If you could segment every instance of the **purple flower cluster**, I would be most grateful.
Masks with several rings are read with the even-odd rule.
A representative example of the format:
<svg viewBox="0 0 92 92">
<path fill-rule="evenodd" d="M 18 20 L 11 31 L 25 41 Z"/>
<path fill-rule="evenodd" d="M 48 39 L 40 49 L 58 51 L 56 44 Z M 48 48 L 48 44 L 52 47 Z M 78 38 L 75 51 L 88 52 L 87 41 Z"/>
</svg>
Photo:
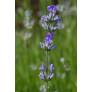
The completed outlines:
<svg viewBox="0 0 92 92">
<path fill-rule="evenodd" d="M 46 67 L 42 64 L 40 67 L 40 72 L 39 76 L 41 80 L 48 80 L 52 79 L 54 75 L 53 70 L 54 72 L 54 65 L 52 64 L 50 64 L 50 68 L 49 66 L 50 70 L 48 74 L 46 74 Z"/>
<path fill-rule="evenodd" d="M 64 27 L 63 22 L 62 24 L 62 19 L 56 14 L 57 8 L 55 5 L 51 5 L 47 7 L 47 9 L 49 13 L 50 14 L 45 15 L 41 17 L 41 21 L 40 22 L 42 27 L 46 30 L 52 32 L 50 31 L 55 31 L 59 29 L 63 29 Z"/>
<path fill-rule="evenodd" d="M 56 46 L 56 45 L 53 44 L 54 32 L 47 32 L 45 38 L 43 42 L 40 42 L 40 47 L 44 49 L 49 50 L 49 51 L 57 47 Z"/>
<path fill-rule="evenodd" d="M 45 37 L 45 41 L 44 39 L 46 46 L 47 48 L 52 42 L 54 35 L 54 34 L 55 33 L 51 32 L 52 33 L 48 32 Z"/>
</svg>

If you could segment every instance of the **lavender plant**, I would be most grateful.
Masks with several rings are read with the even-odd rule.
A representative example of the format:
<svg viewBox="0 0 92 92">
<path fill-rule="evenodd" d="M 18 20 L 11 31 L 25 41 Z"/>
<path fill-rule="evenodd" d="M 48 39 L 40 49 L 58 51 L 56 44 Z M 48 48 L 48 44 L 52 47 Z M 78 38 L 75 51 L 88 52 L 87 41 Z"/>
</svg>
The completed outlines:
<svg viewBox="0 0 92 92">
<path fill-rule="evenodd" d="M 54 64 L 50 63 L 52 64 L 49 64 L 49 52 L 56 48 L 56 46 L 53 42 L 54 37 L 55 35 L 55 31 L 60 30 L 58 29 L 63 29 L 64 27 L 62 21 L 62 20 L 57 14 L 57 7 L 55 5 L 51 5 L 47 7 L 48 13 L 47 15 L 42 16 L 40 22 L 42 27 L 45 29 L 46 33 L 44 40 L 41 42 L 40 43 L 40 47 L 45 51 L 46 57 L 46 61 L 45 59 L 46 62 L 45 63 L 40 65 L 40 72 L 39 76 L 41 80 L 45 80 L 47 84 L 47 92 L 48 90 L 48 81 L 52 79 L 54 75 Z"/>
</svg>

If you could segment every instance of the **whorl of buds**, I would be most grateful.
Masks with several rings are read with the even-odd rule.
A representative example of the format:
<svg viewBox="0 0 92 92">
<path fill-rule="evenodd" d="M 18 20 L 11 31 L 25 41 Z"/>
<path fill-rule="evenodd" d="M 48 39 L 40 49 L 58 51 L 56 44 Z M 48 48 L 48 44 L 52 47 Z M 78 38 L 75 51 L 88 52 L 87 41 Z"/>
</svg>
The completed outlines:
<svg viewBox="0 0 92 92">
<path fill-rule="evenodd" d="M 46 73 L 47 68 L 45 68 L 47 67 L 42 64 L 40 67 L 40 72 L 39 76 L 41 80 L 49 80 L 53 78 L 54 74 L 54 65 L 52 64 L 50 64 L 49 71 L 49 73 Z"/>
<path fill-rule="evenodd" d="M 62 19 L 56 14 L 57 8 L 55 5 L 50 5 L 52 6 L 48 6 L 47 9 L 49 13 L 48 14 L 41 17 L 40 23 L 43 28 L 47 31 L 52 32 L 50 31 L 55 31 L 61 29 L 65 28 L 64 27 L 63 22 L 62 24 Z"/>
</svg>

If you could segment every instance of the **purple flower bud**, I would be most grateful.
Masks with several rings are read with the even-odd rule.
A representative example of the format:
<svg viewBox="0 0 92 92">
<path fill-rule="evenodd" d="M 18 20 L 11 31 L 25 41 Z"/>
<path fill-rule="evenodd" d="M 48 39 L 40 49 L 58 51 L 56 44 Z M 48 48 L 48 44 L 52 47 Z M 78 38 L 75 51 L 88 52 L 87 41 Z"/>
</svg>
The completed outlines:
<svg viewBox="0 0 92 92">
<path fill-rule="evenodd" d="M 52 64 L 50 64 L 50 72 L 52 73 L 54 69 L 54 65 Z"/>
<path fill-rule="evenodd" d="M 61 20 L 62 19 L 58 16 L 55 16 L 54 19 L 55 22 L 60 22 Z"/>
<path fill-rule="evenodd" d="M 43 16 L 41 16 L 41 21 L 43 22 L 47 21 L 47 16 L 45 15 Z"/>
<path fill-rule="evenodd" d="M 44 71 L 45 69 L 44 65 L 42 64 L 40 67 L 40 71 Z"/>
<path fill-rule="evenodd" d="M 48 47 L 52 42 L 54 36 L 54 32 L 48 32 L 45 37 L 45 41 L 44 39 L 46 47 Z"/>
<path fill-rule="evenodd" d="M 55 5 L 51 5 L 47 7 L 47 8 L 49 12 L 56 12 L 57 11 L 57 7 Z"/>
<path fill-rule="evenodd" d="M 45 76 L 43 72 L 40 72 L 39 76 L 41 80 L 44 80 L 45 78 Z"/>
</svg>

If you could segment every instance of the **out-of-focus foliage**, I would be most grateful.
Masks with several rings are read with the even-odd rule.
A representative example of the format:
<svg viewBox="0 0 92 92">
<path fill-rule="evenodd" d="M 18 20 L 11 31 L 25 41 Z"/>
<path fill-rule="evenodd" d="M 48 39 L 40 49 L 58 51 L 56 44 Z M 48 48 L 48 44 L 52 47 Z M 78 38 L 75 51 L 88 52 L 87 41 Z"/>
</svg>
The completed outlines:
<svg viewBox="0 0 92 92">
<path fill-rule="evenodd" d="M 50 0 L 47 0 L 49 2 L 46 4 L 46 0 L 41 0 L 40 1 L 38 7 L 39 5 L 39 9 L 37 11 L 37 16 L 35 16 L 35 15 L 32 3 L 33 2 L 29 2 L 34 0 L 16 0 L 16 49 L 16 63 L 15 61 L 16 67 L 15 71 L 16 75 L 16 81 L 15 79 L 16 85 L 16 92 L 41 92 L 41 91 L 43 88 L 45 92 L 44 84 L 45 86 L 45 82 L 39 79 L 39 67 L 42 62 L 44 62 L 45 55 L 44 54 L 43 50 L 39 48 L 39 43 L 44 39 L 45 33 L 44 29 L 40 26 L 39 21 L 40 16 L 45 14 L 46 12 L 46 5 L 50 5 L 49 4 L 51 3 Z M 57 30 L 55 34 L 54 42 L 57 44 L 57 48 L 54 50 L 50 52 L 50 64 L 51 62 L 54 64 L 55 68 L 55 75 L 53 79 L 49 82 L 49 92 L 77 92 L 76 85 L 77 87 L 77 57 L 77 51 L 76 53 L 77 45 L 77 34 L 76 11 L 76 0 L 59 0 L 59 14 L 63 19 L 64 26 L 64 30 Z M 37 9 L 36 5 L 35 6 Z"/>
</svg>

